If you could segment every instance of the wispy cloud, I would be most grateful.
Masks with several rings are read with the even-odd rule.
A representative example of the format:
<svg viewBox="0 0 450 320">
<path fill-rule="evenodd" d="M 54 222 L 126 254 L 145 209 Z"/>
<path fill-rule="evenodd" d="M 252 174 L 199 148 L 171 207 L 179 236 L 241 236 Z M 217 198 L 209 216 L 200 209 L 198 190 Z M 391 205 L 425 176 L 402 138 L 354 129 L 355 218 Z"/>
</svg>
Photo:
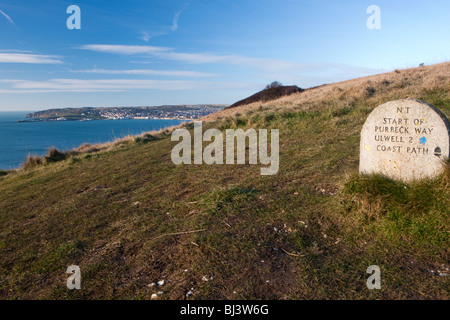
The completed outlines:
<svg viewBox="0 0 450 320">
<path fill-rule="evenodd" d="M 143 31 L 142 34 L 141 39 L 145 41 L 146 42 L 148 42 L 152 37 L 147 31 Z"/>
<path fill-rule="evenodd" d="M 15 25 L 15 23 L 4 11 L 0 10 L 0 14 L 2 14 L 10 23 Z"/>
<path fill-rule="evenodd" d="M 77 48 L 80 49 L 93 51 L 108 53 L 127 55 L 144 54 L 160 54 L 164 52 L 167 52 L 171 50 L 171 48 L 164 47 L 148 46 L 142 46 L 120 45 L 94 44 L 91 44 L 89 45 L 84 45 Z"/>
<path fill-rule="evenodd" d="M 39 64 L 62 64 L 63 62 L 61 61 L 59 56 L 48 55 L 30 54 L 22 53 L 0 52 L 0 63 L 16 63 Z"/>
<path fill-rule="evenodd" d="M 93 68 L 95 69 L 81 70 L 71 70 L 71 72 L 78 73 L 103 74 L 108 74 L 115 75 L 119 74 L 128 75 L 155 75 L 159 76 L 180 77 L 212 77 L 217 76 L 217 74 L 200 72 L 193 71 L 175 70 L 160 70 L 142 69 L 120 70 L 115 70 L 101 69 Z"/>
<path fill-rule="evenodd" d="M 218 55 L 203 53 L 186 53 L 168 52 L 164 52 L 163 58 L 170 60 L 194 64 L 222 64 L 237 65 L 241 66 L 267 70 L 289 70 L 302 68 L 308 66 L 303 64 L 276 59 L 252 57 L 237 55 Z"/>
<path fill-rule="evenodd" d="M 93 44 L 80 47 L 81 49 L 106 53 L 126 55 L 141 55 L 155 57 L 164 60 L 170 60 L 190 64 L 218 64 L 235 65 L 247 68 L 250 68 L 264 72 L 266 75 L 283 73 L 292 75 L 301 74 L 305 76 L 314 75 L 338 75 L 338 79 L 357 77 L 379 73 L 380 70 L 352 66 L 344 64 L 334 63 L 301 63 L 288 61 L 279 59 L 252 57 L 237 55 L 221 55 L 206 53 L 189 53 L 177 52 L 172 48 L 166 47 L 144 46 L 140 46 Z"/>
<path fill-rule="evenodd" d="M 146 42 L 148 42 L 153 38 L 159 36 L 161 36 L 169 34 L 169 32 L 168 31 L 154 32 L 143 31 L 141 32 L 141 36 L 140 38 Z"/>
<path fill-rule="evenodd" d="M 31 53 L 34 51 L 29 50 L 13 49 L 2 49 L 1 48 L 0 53 Z M 19 40 L 18 42 L 20 43 Z"/>
<path fill-rule="evenodd" d="M 172 25 L 171 29 L 172 31 L 176 31 L 178 28 L 178 23 L 181 13 L 186 9 L 189 4 L 188 2 L 180 11 L 176 12 L 174 16 Z"/>
<path fill-rule="evenodd" d="M 52 79 L 44 81 L 35 81 L 9 79 L 5 80 L 0 80 L 0 83 L 9 84 L 9 88 L 0 89 L 0 93 L 35 93 L 58 92 L 97 92 L 120 91 L 143 90 L 219 90 L 242 89 L 254 89 L 254 85 L 249 83 L 237 82 L 215 82 L 193 81 L 169 80 L 146 80 L 124 79 L 93 80 L 77 79 Z"/>
<path fill-rule="evenodd" d="M 296 68 L 307 65 L 303 65 L 282 60 L 263 58 L 258 58 L 235 55 L 218 55 L 203 53 L 178 53 L 173 51 L 173 48 L 166 47 L 146 46 L 115 45 L 99 44 L 91 44 L 79 47 L 79 49 L 87 50 L 106 53 L 129 55 L 134 55 L 143 54 L 161 58 L 162 59 L 171 60 L 194 64 L 208 64 L 217 63 L 237 65 L 268 69 L 277 69 L 275 70 Z"/>
<path fill-rule="evenodd" d="M 146 42 L 149 42 L 152 38 L 169 34 L 178 30 L 179 24 L 178 24 L 180 17 L 183 12 L 188 7 L 189 3 L 188 3 L 183 6 L 183 8 L 175 13 L 172 21 L 172 25 L 170 26 L 165 26 L 161 27 L 161 30 L 159 31 L 150 32 L 146 30 L 141 31 L 141 34 L 140 39 L 141 39 Z"/>
</svg>

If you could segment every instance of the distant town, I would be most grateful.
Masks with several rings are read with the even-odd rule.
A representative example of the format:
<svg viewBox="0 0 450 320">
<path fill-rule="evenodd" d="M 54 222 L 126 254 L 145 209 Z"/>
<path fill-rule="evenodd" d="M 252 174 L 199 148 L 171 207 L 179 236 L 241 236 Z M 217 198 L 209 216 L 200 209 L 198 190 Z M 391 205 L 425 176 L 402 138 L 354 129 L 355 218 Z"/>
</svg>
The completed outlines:
<svg viewBox="0 0 450 320">
<path fill-rule="evenodd" d="M 198 119 L 209 114 L 222 110 L 228 106 L 224 105 L 165 105 L 163 106 L 121 107 L 91 108 L 92 107 L 79 108 L 72 108 L 52 109 L 30 113 L 26 115 L 27 119 L 22 121 L 79 121 L 102 120 L 144 119 L 168 119 L 191 120 Z"/>
</svg>

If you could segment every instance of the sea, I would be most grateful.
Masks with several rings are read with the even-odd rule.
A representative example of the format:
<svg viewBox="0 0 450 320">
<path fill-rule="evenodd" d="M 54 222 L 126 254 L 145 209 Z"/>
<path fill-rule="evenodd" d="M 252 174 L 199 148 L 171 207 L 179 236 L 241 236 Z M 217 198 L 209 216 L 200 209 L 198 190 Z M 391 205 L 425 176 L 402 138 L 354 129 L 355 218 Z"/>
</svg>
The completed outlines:
<svg viewBox="0 0 450 320">
<path fill-rule="evenodd" d="M 25 115 L 30 112 L 0 112 L 0 169 L 6 170 L 20 167 L 29 154 L 34 155 L 42 155 L 46 154 L 49 148 L 54 147 L 60 150 L 69 150 L 77 147 L 84 143 L 95 144 L 108 142 L 129 135 L 136 135 L 144 132 L 161 129 L 179 124 L 186 121 L 182 120 L 150 119 L 100 120 L 84 121 L 54 121 L 18 122 L 25 119 Z"/>
</svg>

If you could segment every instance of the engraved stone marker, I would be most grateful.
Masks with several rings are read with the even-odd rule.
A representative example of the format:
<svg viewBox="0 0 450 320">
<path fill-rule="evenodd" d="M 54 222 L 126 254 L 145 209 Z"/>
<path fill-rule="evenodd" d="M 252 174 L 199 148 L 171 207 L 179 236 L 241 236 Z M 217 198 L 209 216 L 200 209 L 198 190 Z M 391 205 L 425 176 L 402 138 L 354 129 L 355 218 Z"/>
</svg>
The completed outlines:
<svg viewBox="0 0 450 320">
<path fill-rule="evenodd" d="M 376 173 L 407 182 L 427 178 L 435 177 L 444 171 L 444 160 L 450 158 L 450 122 L 443 113 L 431 105 L 418 100 L 407 99 L 388 102 L 374 109 L 367 119 L 361 132 L 360 153 L 360 173 Z"/>
</svg>

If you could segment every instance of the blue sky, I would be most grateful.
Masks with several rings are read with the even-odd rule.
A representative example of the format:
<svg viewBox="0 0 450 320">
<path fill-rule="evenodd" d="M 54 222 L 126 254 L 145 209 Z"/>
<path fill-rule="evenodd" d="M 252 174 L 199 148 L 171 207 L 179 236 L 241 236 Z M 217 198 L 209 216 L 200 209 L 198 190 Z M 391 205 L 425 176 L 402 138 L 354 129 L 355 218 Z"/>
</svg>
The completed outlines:
<svg viewBox="0 0 450 320">
<path fill-rule="evenodd" d="M 415 67 L 421 63 L 434 64 L 450 60 L 450 2 L 446 0 L 421 1 L 413 0 L 370 0 L 315 1 L 311 0 L 204 0 L 90 1 L 22 0 L 0 1 L 0 110 L 38 110 L 56 107 L 93 107 L 217 103 L 230 104 L 262 89 L 268 83 L 277 80 L 286 85 L 294 84 L 304 88 L 389 71 L 398 68 Z M 66 11 L 71 4 L 81 8 L 81 30 L 68 30 L 66 22 L 70 15 Z M 378 5 L 381 11 L 381 29 L 369 29 L 365 23 L 370 16 L 366 11 L 370 5 Z"/>
</svg>

